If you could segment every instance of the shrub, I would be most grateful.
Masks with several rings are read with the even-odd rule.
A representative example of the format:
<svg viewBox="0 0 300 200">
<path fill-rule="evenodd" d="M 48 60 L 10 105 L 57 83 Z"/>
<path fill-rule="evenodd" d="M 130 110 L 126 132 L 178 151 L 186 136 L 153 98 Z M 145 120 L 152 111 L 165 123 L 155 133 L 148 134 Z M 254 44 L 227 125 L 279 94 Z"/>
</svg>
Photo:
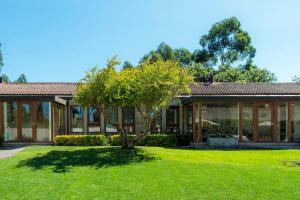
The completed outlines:
<svg viewBox="0 0 300 200">
<path fill-rule="evenodd" d="M 151 135 L 146 135 L 144 139 L 140 141 L 139 141 L 137 145 L 144 146 L 156 146 L 167 147 L 171 147 L 176 146 L 176 141 L 177 143 L 176 137 L 175 135 L 161 134 L 149 134 Z"/>
<path fill-rule="evenodd" d="M 122 142 L 120 134 L 118 134 L 114 135 L 108 136 L 108 140 L 110 145 L 113 146 L 121 146 Z M 133 140 L 135 140 L 133 139 L 137 136 L 132 134 L 127 134 L 127 138 L 129 142 Z"/>
<path fill-rule="evenodd" d="M 104 135 L 57 135 L 54 140 L 56 145 L 65 146 L 105 146 L 109 145 L 108 140 Z"/>
</svg>

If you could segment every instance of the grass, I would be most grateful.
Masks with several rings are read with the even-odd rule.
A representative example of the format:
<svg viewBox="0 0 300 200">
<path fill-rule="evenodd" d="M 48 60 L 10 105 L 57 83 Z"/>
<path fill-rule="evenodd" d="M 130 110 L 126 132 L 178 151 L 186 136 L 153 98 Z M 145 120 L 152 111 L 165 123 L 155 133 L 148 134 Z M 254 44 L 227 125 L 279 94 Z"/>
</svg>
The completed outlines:
<svg viewBox="0 0 300 200">
<path fill-rule="evenodd" d="M 175 149 L 143 147 L 137 148 L 133 151 L 122 152 L 119 148 L 107 147 L 29 147 L 14 157 L 0 160 L 0 199 L 114 199 L 285 199 L 300 199 L 300 150 L 207 150 Z"/>
</svg>

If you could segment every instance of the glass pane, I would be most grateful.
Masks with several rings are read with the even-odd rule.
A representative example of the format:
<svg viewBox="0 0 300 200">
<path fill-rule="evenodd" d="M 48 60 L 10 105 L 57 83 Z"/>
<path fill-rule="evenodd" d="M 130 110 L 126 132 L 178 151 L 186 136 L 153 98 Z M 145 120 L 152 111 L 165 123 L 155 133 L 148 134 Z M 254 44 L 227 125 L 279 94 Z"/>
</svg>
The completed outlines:
<svg viewBox="0 0 300 200">
<path fill-rule="evenodd" d="M 117 124 L 118 120 L 118 108 L 116 107 L 112 107 L 114 108 L 107 108 L 106 111 L 110 117 L 112 121 L 112 123 L 108 122 L 108 120 L 105 120 L 106 124 L 105 125 L 105 131 L 109 133 L 115 133 L 117 132 L 117 128 L 112 124 Z"/>
<path fill-rule="evenodd" d="M 193 107 L 191 106 L 190 105 L 187 109 L 187 132 L 191 134 L 192 134 L 193 130 L 193 126 L 192 128 L 193 122 Z"/>
<path fill-rule="evenodd" d="M 203 140 L 206 141 L 209 136 L 212 135 L 216 135 L 222 137 L 226 136 L 230 136 L 235 138 L 238 139 L 238 104 L 236 103 L 210 103 L 206 104 L 202 104 L 202 128 Z"/>
<path fill-rule="evenodd" d="M 253 140 L 253 104 L 251 103 L 243 103 L 242 117 L 243 121 L 242 137 L 242 141 L 248 142 Z"/>
<path fill-rule="evenodd" d="M 160 133 L 162 131 L 161 128 L 161 115 L 159 115 L 152 123 L 150 128 L 150 132 L 153 133 Z"/>
<path fill-rule="evenodd" d="M 49 102 L 40 102 L 38 103 L 37 104 L 37 141 L 50 141 L 51 136 L 50 121 L 51 117 L 50 108 Z"/>
<path fill-rule="evenodd" d="M 90 107 L 89 110 L 89 128 L 88 126 L 89 130 L 87 131 L 92 132 L 100 132 L 100 110 L 99 112 L 98 108 L 94 107 Z"/>
<path fill-rule="evenodd" d="M 76 132 L 81 133 L 83 132 L 83 110 L 81 106 L 71 106 L 71 132 L 75 132 L 76 134 Z"/>
<path fill-rule="evenodd" d="M 53 105 L 54 109 L 54 113 L 53 111 L 54 117 L 53 116 L 54 121 L 54 136 L 59 135 L 60 133 L 60 110 L 59 105 L 55 104 Z"/>
<path fill-rule="evenodd" d="M 122 114 L 123 126 L 126 132 L 131 133 L 135 132 L 134 131 L 135 117 L 135 108 L 133 107 L 123 107 L 122 110 Z"/>
<path fill-rule="evenodd" d="M 170 108 L 166 110 L 166 120 L 167 124 L 166 125 L 167 133 L 177 133 L 178 131 L 178 121 L 179 113 L 178 115 L 179 109 L 177 108 Z"/>
<path fill-rule="evenodd" d="M 290 106 L 292 106 L 292 128 L 291 126 L 292 130 L 292 140 L 290 141 L 296 142 L 300 142 L 300 103 L 294 103 Z"/>
<path fill-rule="evenodd" d="M 23 103 L 22 106 L 22 139 L 32 139 L 32 109 L 32 105 L 27 103 Z"/>
<path fill-rule="evenodd" d="M 18 139 L 17 126 L 17 103 L 15 102 L 8 102 L 3 104 L 4 123 L 4 140 L 7 141 L 13 141 Z"/>
<path fill-rule="evenodd" d="M 260 104 L 258 107 L 258 140 L 261 142 L 271 142 L 272 140 L 272 124 L 273 126 L 272 119 L 272 108 L 271 104 L 265 103 L 267 104 Z"/>
<path fill-rule="evenodd" d="M 282 103 L 278 105 L 277 110 L 277 141 L 283 142 L 287 142 L 288 140 L 288 131 L 287 124 L 288 126 L 287 120 L 288 114 L 287 108 L 288 110 L 287 103 Z"/>
</svg>

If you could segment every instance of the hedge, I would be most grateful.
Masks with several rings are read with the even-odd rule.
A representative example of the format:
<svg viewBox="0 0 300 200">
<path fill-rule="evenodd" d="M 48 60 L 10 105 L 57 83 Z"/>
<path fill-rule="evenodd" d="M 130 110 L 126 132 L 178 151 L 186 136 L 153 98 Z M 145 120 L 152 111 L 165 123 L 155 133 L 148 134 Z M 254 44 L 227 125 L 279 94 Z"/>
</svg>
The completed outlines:
<svg viewBox="0 0 300 200">
<path fill-rule="evenodd" d="M 114 146 L 121 146 L 122 142 L 121 137 L 119 134 L 109 136 L 105 137 L 107 136 L 100 134 L 102 135 L 59 135 L 55 137 L 54 141 L 56 145 L 65 146 L 105 146 L 109 145 Z M 152 146 L 171 147 L 176 146 L 176 142 L 177 142 L 176 136 L 172 135 L 162 134 L 148 134 L 150 135 L 145 135 L 145 137 L 140 139 L 139 141 L 135 143 L 135 145 L 140 146 Z M 131 134 L 127 135 L 129 143 L 130 142 L 131 142 L 138 136 Z"/>
<path fill-rule="evenodd" d="M 171 147 L 176 146 L 177 140 L 175 135 L 165 134 L 149 134 L 151 135 L 146 135 L 146 136 L 143 140 L 139 141 L 137 145 L 144 146 L 154 146 L 167 147 Z"/>
<path fill-rule="evenodd" d="M 114 135 L 108 136 L 108 140 L 110 145 L 115 146 L 121 146 L 122 142 L 122 140 L 120 134 L 118 134 Z M 133 139 L 137 136 L 132 134 L 127 134 L 127 138 L 129 142 L 135 140 Z"/>
<path fill-rule="evenodd" d="M 56 145 L 65 146 L 107 146 L 109 145 L 107 137 L 106 137 L 103 135 L 59 135 L 55 137 L 54 141 Z"/>
</svg>

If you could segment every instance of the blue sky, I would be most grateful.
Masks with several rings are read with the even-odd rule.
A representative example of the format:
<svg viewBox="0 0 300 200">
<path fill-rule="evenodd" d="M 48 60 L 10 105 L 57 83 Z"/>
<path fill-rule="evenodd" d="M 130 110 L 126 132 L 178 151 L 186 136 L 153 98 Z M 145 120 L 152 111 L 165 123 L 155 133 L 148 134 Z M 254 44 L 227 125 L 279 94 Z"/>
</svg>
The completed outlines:
<svg viewBox="0 0 300 200">
<path fill-rule="evenodd" d="M 20 73 L 25 73 L 29 81 L 37 82 L 46 81 L 78 81 L 83 77 L 84 71 L 95 65 L 103 66 L 108 58 L 117 54 L 122 61 L 128 60 L 134 64 L 148 51 L 157 47 L 160 42 L 164 41 L 175 48 L 184 47 L 192 51 L 199 47 L 198 42 L 200 37 L 207 32 L 213 23 L 235 15 L 241 22 L 244 29 L 248 31 L 257 50 L 255 62 L 258 66 L 266 68 L 275 73 L 279 81 L 290 81 L 293 76 L 300 73 L 300 1 L 296 0 L 248 0 L 217 0 L 213 1 L 187 0 L 106 0 L 90 1 L 78 0 L 28 0 L 24 1 L 18 0 L 0 0 L 0 39 L 5 66 L 2 70 L 13 80 L 17 78 Z"/>
</svg>

